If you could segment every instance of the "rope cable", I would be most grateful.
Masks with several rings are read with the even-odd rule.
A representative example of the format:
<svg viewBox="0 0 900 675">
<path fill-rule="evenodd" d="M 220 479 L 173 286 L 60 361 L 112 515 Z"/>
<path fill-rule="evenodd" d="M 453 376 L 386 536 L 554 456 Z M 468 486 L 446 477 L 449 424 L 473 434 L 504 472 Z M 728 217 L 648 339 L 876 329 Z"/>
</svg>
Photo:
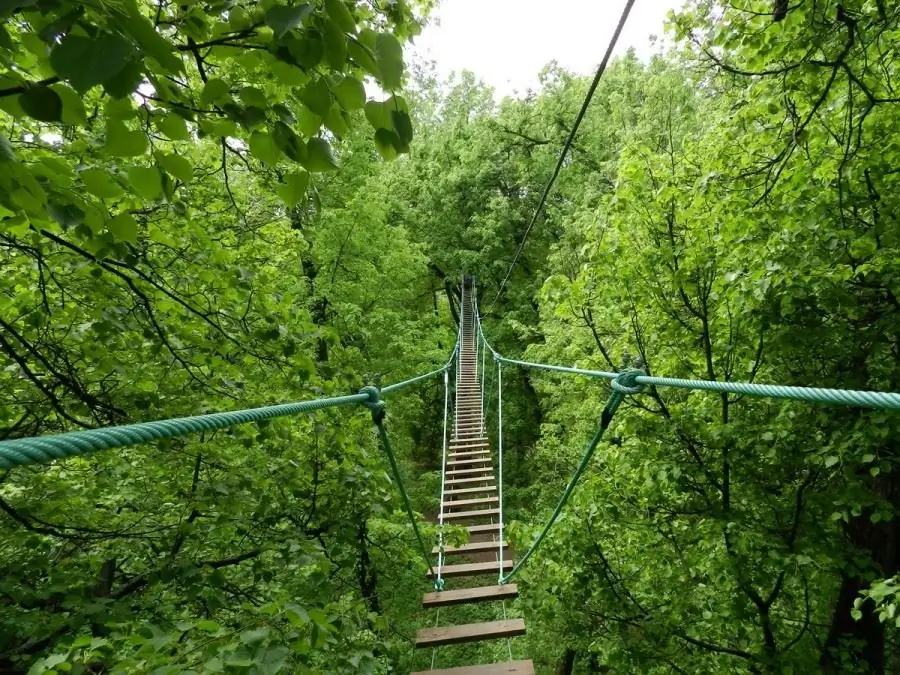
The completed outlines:
<svg viewBox="0 0 900 675">
<path fill-rule="evenodd" d="M 524 248 L 526 241 L 540 214 L 547 200 L 549 193 L 559 174 L 562 167 L 601 78 L 605 71 L 613 51 L 623 29 L 632 8 L 635 0 L 626 0 L 625 6 L 607 48 L 565 142 L 552 174 L 542 193 L 537 206 L 527 227 L 510 266 L 488 310 L 489 314 L 499 299 Z"/>
</svg>

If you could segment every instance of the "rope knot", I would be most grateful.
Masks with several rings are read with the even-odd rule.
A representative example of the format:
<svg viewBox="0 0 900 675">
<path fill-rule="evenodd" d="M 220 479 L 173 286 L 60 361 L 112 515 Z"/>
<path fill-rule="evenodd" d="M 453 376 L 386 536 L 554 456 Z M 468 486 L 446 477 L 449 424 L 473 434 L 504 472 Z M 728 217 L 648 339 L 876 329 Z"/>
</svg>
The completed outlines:
<svg viewBox="0 0 900 675">
<path fill-rule="evenodd" d="M 379 387 L 369 385 L 362 388 L 359 393 L 368 395 L 368 400 L 361 403 L 371 411 L 373 420 L 376 424 L 381 422 L 384 418 L 385 414 L 386 405 L 381 395 Z"/>
<path fill-rule="evenodd" d="M 445 584 L 445 580 L 439 576 L 436 580 L 434 584 L 434 588 L 436 592 L 440 592 L 444 590 Z"/>
<path fill-rule="evenodd" d="M 637 377 L 646 375 L 645 371 L 638 369 L 631 369 L 621 373 L 612 381 L 611 385 L 613 390 L 619 393 L 627 395 L 640 393 L 644 389 L 644 385 L 640 384 L 636 381 Z"/>
</svg>

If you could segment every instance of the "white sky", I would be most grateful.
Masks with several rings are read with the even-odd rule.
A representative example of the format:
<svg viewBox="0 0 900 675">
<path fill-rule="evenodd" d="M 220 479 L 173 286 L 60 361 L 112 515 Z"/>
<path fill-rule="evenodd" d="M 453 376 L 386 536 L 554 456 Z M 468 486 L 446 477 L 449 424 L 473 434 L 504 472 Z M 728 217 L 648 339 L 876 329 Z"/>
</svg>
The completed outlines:
<svg viewBox="0 0 900 675">
<path fill-rule="evenodd" d="M 555 60 L 566 69 L 581 74 L 592 73 L 601 60 L 626 0 L 442 0 L 429 25 L 415 41 L 411 57 L 436 61 L 437 72 L 443 79 L 455 71 L 470 70 L 495 89 L 498 98 L 538 87 L 538 73 L 550 61 Z M 666 11 L 681 5 L 680 0 L 637 0 L 617 45 L 616 53 L 621 54 L 629 47 L 634 47 L 639 57 L 646 58 L 660 49 L 660 42 L 653 46 L 648 38 L 652 34 L 662 37 Z"/>
</svg>

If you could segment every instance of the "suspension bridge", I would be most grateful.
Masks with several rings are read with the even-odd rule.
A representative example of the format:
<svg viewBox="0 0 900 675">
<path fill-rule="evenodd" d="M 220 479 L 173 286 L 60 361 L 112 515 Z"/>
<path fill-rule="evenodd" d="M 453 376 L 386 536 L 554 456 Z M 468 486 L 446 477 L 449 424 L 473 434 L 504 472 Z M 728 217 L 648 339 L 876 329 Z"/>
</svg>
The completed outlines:
<svg viewBox="0 0 900 675">
<path fill-rule="evenodd" d="M 524 619 L 506 617 L 506 601 L 517 599 L 519 588 L 509 581 L 541 546 L 575 489 L 619 407 L 627 396 L 639 394 L 647 387 L 664 387 L 879 409 L 900 410 L 899 393 L 650 376 L 638 369 L 610 372 L 505 358 L 491 346 L 482 328 L 472 278 L 463 277 L 458 341 L 449 360 L 437 369 L 382 388 L 367 386 L 355 394 L 194 416 L 0 441 L 0 468 L 9 469 L 143 443 L 334 407 L 363 406 L 370 410 L 373 423 L 434 588 L 422 595 L 422 607 L 435 612 L 433 625 L 420 629 L 414 639 L 417 649 L 432 649 L 432 668 L 412 675 L 523 675 L 535 672 L 532 660 L 513 660 L 510 648 L 508 661 L 434 669 L 437 653 L 442 646 L 512 638 L 526 634 Z M 598 426 L 545 525 L 523 553 L 514 558 L 503 532 L 503 442 L 502 375 L 504 365 L 599 379 L 610 382 L 610 394 L 599 415 Z M 437 542 L 426 545 L 394 455 L 386 425 L 386 398 L 438 375 L 443 377 L 445 394 L 440 503 Z M 500 602 L 501 620 L 453 625 L 438 625 L 442 607 Z M 494 455 L 485 424 L 485 372 L 492 363 L 497 369 L 497 443 Z M 444 525 L 465 523 L 470 540 L 462 545 L 445 546 Z M 450 391 L 453 395 L 452 430 L 448 430 Z M 455 579 L 452 589 L 445 581 Z"/>
</svg>

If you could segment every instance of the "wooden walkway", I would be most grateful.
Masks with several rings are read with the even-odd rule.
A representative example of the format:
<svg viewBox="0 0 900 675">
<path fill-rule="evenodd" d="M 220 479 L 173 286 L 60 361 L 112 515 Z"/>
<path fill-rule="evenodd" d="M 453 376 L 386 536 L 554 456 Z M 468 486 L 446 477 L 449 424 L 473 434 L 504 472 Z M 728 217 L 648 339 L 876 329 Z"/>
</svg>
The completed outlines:
<svg viewBox="0 0 900 675">
<path fill-rule="evenodd" d="M 461 371 L 454 428 L 448 451 L 443 502 L 444 523 L 463 524 L 470 533 L 470 543 L 454 548 L 445 546 L 442 578 L 456 580 L 488 575 L 495 577 L 499 574 L 499 513 L 497 491 L 489 442 L 482 421 L 482 393 L 477 375 L 474 322 L 470 285 L 464 285 L 462 300 L 463 333 L 460 356 Z M 427 648 L 519 636 L 527 633 L 523 619 L 512 619 L 420 629 L 416 638 L 416 647 Z M 513 584 L 467 587 L 459 587 L 453 582 L 454 588 L 423 594 L 423 607 L 431 608 L 472 603 L 500 602 L 518 597 L 517 585 Z M 532 660 L 511 660 L 507 662 L 422 671 L 411 675 L 534 675 Z M 504 553 L 503 568 L 508 573 L 513 565 L 507 545 L 503 543 Z M 472 557 L 480 558 L 495 557 L 494 561 L 484 562 L 466 561 Z M 437 557 L 437 547 L 431 552 Z"/>
</svg>

